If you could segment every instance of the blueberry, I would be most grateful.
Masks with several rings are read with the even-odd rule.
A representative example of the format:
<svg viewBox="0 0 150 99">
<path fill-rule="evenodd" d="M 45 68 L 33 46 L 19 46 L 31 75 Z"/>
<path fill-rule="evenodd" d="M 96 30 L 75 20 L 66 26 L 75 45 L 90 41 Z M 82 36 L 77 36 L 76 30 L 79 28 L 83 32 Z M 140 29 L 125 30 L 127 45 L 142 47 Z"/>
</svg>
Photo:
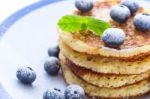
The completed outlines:
<svg viewBox="0 0 150 99">
<path fill-rule="evenodd" d="M 141 31 L 146 31 L 150 30 L 150 14 L 142 13 L 138 14 L 134 17 L 134 24 L 137 29 Z"/>
<path fill-rule="evenodd" d="M 85 12 L 89 12 L 93 7 L 93 0 L 76 0 L 75 3 L 76 8 L 82 12 L 85 13 Z"/>
<path fill-rule="evenodd" d="M 51 75 L 55 75 L 58 74 L 60 68 L 60 64 L 59 60 L 55 57 L 49 57 L 49 59 L 45 61 L 44 66 L 45 71 L 49 74 Z"/>
<path fill-rule="evenodd" d="M 126 6 L 122 5 L 115 5 L 117 6 L 113 6 L 110 11 L 110 14 L 111 18 L 119 23 L 123 23 L 124 22 L 128 19 L 131 14 L 130 15 L 130 11 Z"/>
<path fill-rule="evenodd" d="M 48 49 L 48 55 L 51 56 L 58 57 L 59 53 L 60 50 L 58 45 L 51 47 Z"/>
<path fill-rule="evenodd" d="M 55 89 L 45 91 L 43 95 L 43 99 L 65 99 L 64 95 L 65 94 L 61 92 L 61 90 L 54 88 Z"/>
<path fill-rule="evenodd" d="M 16 73 L 17 78 L 23 83 L 28 84 L 30 84 L 34 82 L 36 78 L 36 74 L 34 70 L 32 68 L 28 67 L 22 67 L 18 69 Z"/>
<path fill-rule="evenodd" d="M 123 44 L 123 43 L 125 39 L 125 32 L 124 34 L 123 30 L 116 28 L 108 28 L 110 29 L 106 29 L 103 34 L 102 37 L 103 42 L 108 46 L 113 48 L 117 48 L 118 47 L 122 44 Z"/>
<path fill-rule="evenodd" d="M 132 14 L 136 12 L 139 8 L 139 3 L 137 1 L 139 0 L 122 0 L 121 3 L 121 4 L 126 6 L 130 9 L 131 13 Z"/>
<path fill-rule="evenodd" d="M 78 85 L 70 85 L 66 88 L 65 93 L 65 98 L 68 99 L 85 99 L 85 93 L 83 88 Z"/>
</svg>

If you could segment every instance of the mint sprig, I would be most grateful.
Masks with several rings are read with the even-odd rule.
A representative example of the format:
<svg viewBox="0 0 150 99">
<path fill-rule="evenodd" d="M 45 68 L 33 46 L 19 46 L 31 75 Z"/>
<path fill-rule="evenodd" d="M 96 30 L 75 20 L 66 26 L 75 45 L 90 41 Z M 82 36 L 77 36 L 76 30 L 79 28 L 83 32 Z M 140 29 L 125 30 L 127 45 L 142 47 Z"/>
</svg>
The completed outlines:
<svg viewBox="0 0 150 99">
<path fill-rule="evenodd" d="M 104 30 L 111 27 L 110 24 L 102 20 L 99 20 L 95 18 L 89 16 L 85 16 L 71 15 L 67 15 L 63 16 L 59 21 L 58 23 L 59 29 L 60 27 L 63 31 L 68 32 L 76 32 L 85 31 L 89 30 L 95 33 L 96 35 L 101 36 Z"/>
</svg>

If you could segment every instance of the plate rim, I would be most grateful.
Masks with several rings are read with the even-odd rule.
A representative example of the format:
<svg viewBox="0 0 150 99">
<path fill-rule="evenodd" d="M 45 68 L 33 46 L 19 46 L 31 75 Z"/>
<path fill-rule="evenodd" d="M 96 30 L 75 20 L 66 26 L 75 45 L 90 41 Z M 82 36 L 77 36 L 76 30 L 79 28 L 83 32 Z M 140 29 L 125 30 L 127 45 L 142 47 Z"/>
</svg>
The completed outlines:
<svg viewBox="0 0 150 99">
<path fill-rule="evenodd" d="M 0 40 L 1 40 L 3 36 L 10 27 L 16 22 L 20 19 L 33 11 L 34 11 L 45 6 L 58 2 L 64 1 L 68 1 L 66 0 L 41 0 L 43 1 L 38 1 L 29 5 L 26 6 L 18 10 L 9 16 L 4 20 L 0 23 Z"/>
</svg>

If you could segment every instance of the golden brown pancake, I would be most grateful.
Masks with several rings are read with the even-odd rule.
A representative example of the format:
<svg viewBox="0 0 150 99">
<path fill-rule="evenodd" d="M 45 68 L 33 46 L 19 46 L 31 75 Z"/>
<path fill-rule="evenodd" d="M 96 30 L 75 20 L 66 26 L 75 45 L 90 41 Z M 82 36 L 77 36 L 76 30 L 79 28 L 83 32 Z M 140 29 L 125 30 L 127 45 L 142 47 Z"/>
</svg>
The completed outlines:
<svg viewBox="0 0 150 99">
<path fill-rule="evenodd" d="M 92 71 L 78 66 L 73 63 L 68 59 L 66 58 L 62 55 L 64 53 L 59 53 L 61 54 L 60 57 L 62 61 L 67 65 L 65 66 L 69 66 L 70 69 L 75 75 L 89 83 L 95 85 L 95 86 L 104 87 L 110 87 L 115 88 L 122 87 L 127 85 L 136 83 L 142 80 L 146 79 L 150 77 L 150 71 L 144 73 L 139 75 L 118 75 L 102 74 L 95 72 Z"/>
<path fill-rule="evenodd" d="M 133 84 L 142 80 L 146 79 L 150 77 L 150 71 L 137 75 L 119 75 L 107 74 L 103 74 L 97 73 L 87 69 L 77 66 L 73 63 L 70 61 L 66 59 L 67 60 L 65 64 L 68 66 L 69 66 L 73 73 L 79 77 L 87 82 L 88 82 L 96 86 L 103 87 L 120 87 L 125 86 L 131 84 Z"/>
<path fill-rule="evenodd" d="M 77 10 L 73 11 L 73 14 L 85 15 L 89 15 L 99 19 L 104 20 L 108 22 L 113 26 L 111 27 L 115 27 L 123 29 L 126 34 L 126 38 L 124 44 L 123 44 L 120 46 L 121 47 L 116 49 L 105 46 L 105 45 L 101 39 L 101 37 L 95 35 L 94 33 L 90 32 L 87 33 L 83 35 L 84 34 L 78 33 L 67 33 L 59 29 L 60 34 L 60 38 L 68 45 L 73 49 L 80 52 L 84 52 L 90 54 L 95 54 L 107 57 L 112 57 L 122 59 L 132 59 L 136 58 L 137 59 L 140 57 L 150 54 L 150 31 L 147 31 L 141 32 L 136 29 L 133 23 L 133 19 L 135 15 L 131 16 L 130 17 L 125 23 L 121 24 L 118 23 L 112 20 L 109 15 L 110 7 L 114 5 L 114 0 L 105 1 L 97 0 L 93 9 L 91 12 L 84 14 L 82 14 L 78 11 Z M 136 14 L 139 13 L 143 12 L 147 12 L 144 8 L 140 7 L 140 8 Z"/>
<path fill-rule="evenodd" d="M 100 87 L 94 86 L 88 83 L 83 80 L 78 78 L 77 76 L 72 73 L 68 66 L 65 65 L 61 59 L 60 58 L 61 62 L 61 67 L 63 72 L 64 78 L 67 84 L 77 84 L 84 88 L 85 91 L 87 95 L 88 96 L 93 97 L 89 99 L 95 99 L 108 98 L 112 99 L 113 98 L 118 98 L 120 99 L 125 98 L 129 99 L 129 97 L 138 96 L 142 95 L 150 91 L 150 82 L 149 80 L 145 80 L 135 84 L 127 86 L 120 88 L 110 88 Z M 138 99 L 136 98 L 135 98 L 133 99 Z"/>
<path fill-rule="evenodd" d="M 142 58 L 138 60 L 131 62 L 122 61 L 115 59 L 108 58 L 104 57 L 90 55 L 88 54 L 82 53 L 75 51 L 68 46 L 63 42 L 62 41 L 61 39 L 59 43 L 59 44 L 61 52 L 65 55 L 64 56 L 77 65 L 84 68 L 89 69 L 95 72 L 107 74 L 140 74 L 146 72 L 150 70 L 150 56 L 148 57 Z"/>
</svg>

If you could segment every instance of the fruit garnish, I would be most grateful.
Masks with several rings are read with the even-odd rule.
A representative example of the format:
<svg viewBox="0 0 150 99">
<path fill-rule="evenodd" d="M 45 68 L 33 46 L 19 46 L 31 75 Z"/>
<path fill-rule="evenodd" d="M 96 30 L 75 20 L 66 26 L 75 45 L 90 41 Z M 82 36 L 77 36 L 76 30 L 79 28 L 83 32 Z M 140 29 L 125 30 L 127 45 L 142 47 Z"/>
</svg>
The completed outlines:
<svg viewBox="0 0 150 99">
<path fill-rule="evenodd" d="M 60 29 L 66 32 L 73 32 L 71 33 L 83 31 L 89 31 L 87 30 L 94 32 L 96 35 L 101 36 L 104 30 L 106 30 L 106 29 L 111 27 L 112 26 L 108 23 L 102 20 L 97 19 L 90 16 L 86 16 L 70 15 L 66 15 L 64 16 L 59 20 L 58 25 Z"/>
<path fill-rule="evenodd" d="M 45 61 L 44 65 L 44 69 L 48 74 L 53 75 L 57 75 L 60 69 L 60 63 L 58 58 L 54 57 L 50 57 Z"/>
<path fill-rule="evenodd" d="M 67 87 L 65 91 L 65 98 L 68 99 L 87 99 L 85 97 L 85 93 L 83 88 L 82 87 L 78 85 L 73 84 L 68 86 Z"/>
<path fill-rule="evenodd" d="M 58 57 L 60 50 L 58 45 L 54 45 L 56 46 L 52 46 L 48 48 L 48 54 L 51 58 L 51 56 L 56 57 Z"/>
<path fill-rule="evenodd" d="M 106 29 L 103 34 L 102 37 L 102 39 L 106 46 L 113 47 L 111 48 L 116 48 L 123 44 L 123 43 L 125 39 L 125 34 L 123 30 L 118 28 L 108 28 L 110 29 Z"/>
<path fill-rule="evenodd" d="M 133 14 L 139 9 L 139 5 L 138 0 L 121 0 L 121 5 L 125 5 L 126 6 L 130 9 L 131 13 L 132 14 Z"/>
<path fill-rule="evenodd" d="M 17 70 L 16 75 L 18 79 L 19 80 L 23 83 L 26 84 L 31 84 L 35 81 L 36 77 L 36 74 L 34 70 L 30 67 L 21 67 Z"/>
<path fill-rule="evenodd" d="M 134 18 L 134 24 L 136 28 L 137 29 L 141 31 L 146 31 L 150 30 L 150 14 L 146 13 L 141 13 L 137 14 Z"/>
<path fill-rule="evenodd" d="M 110 11 L 110 15 L 113 20 L 119 23 L 124 23 L 126 20 L 127 22 L 127 20 L 131 14 L 130 15 L 130 11 L 126 6 L 122 5 L 116 5 L 112 7 Z"/>
<path fill-rule="evenodd" d="M 62 93 L 60 89 L 53 88 L 55 89 L 50 89 L 45 91 L 43 95 L 43 99 L 65 99 L 63 92 Z"/>
<path fill-rule="evenodd" d="M 92 10 L 94 3 L 93 5 L 93 0 L 76 0 L 75 3 L 75 7 L 80 11 L 83 13 L 90 12 L 88 11 Z"/>
</svg>

